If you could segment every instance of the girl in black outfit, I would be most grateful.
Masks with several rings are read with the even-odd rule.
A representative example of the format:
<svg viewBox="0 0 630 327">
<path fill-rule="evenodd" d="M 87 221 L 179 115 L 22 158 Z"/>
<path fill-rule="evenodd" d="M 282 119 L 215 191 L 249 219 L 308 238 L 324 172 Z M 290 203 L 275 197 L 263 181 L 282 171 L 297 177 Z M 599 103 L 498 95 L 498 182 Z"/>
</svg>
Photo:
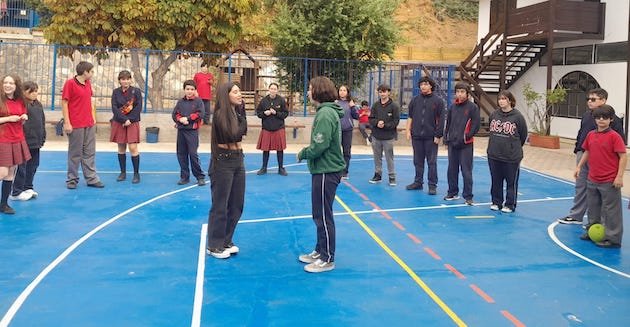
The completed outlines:
<svg viewBox="0 0 630 327">
<path fill-rule="evenodd" d="M 239 248 L 235 245 L 232 240 L 236 226 L 241 216 L 244 205 L 245 179 L 244 158 L 241 145 L 242 137 L 246 134 L 247 124 L 240 89 L 236 83 L 228 82 L 219 86 L 216 96 L 216 105 L 212 122 L 211 159 L 209 170 L 211 185 L 212 206 L 210 210 L 208 219 L 207 254 L 220 259 L 225 259 L 239 252 Z"/>
<path fill-rule="evenodd" d="M 272 82 L 269 86 L 269 94 L 262 99 L 256 110 L 257 116 L 262 119 L 262 128 L 256 148 L 263 151 L 263 161 L 261 169 L 257 173 L 257 175 L 263 175 L 267 173 L 267 167 L 270 151 L 273 150 L 277 152 L 278 170 L 278 174 L 285 176 L 288 174 L 283 166 L 283 152 L 286 146 L 285 120 L 289 113 L 287 109 L 285 99 L 278 94 L 278 84 Z"/>
</svg>

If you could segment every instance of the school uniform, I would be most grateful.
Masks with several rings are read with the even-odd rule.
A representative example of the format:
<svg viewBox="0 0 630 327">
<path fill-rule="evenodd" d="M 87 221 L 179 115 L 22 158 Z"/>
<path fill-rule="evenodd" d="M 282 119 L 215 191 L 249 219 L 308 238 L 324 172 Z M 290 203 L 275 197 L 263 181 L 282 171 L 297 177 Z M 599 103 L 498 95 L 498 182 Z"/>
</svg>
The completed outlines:
<svg viewBox="0 0 630 327">
<path fill-rule="evenodd" d="M 199 139 L 199 135 L 198 130 L 201 126 L 204 115 L 204 105 L 200 98 L 196 97 L 191 99 L 184 97 L 178 101 L 172 113 L 172 118 L 177 129 L 177 139 L 176 148 L 177 156 L 180 167 L 180 181 L 189 181 L 190 177 L 189 162 L 192 173 L 198 180 L 203 180 L 205 175 L 200 165 L 198 153 Z M 182 124 L 179 119 L 186 116 L 189 120 L 187 125 Z"/>
<path fill-rule="evenodd" d="M 394 163 L 394 153 L 393 151 L 395 139 L 397 138 L 397 128 L 400 118 L 400 107 L 391 98 L 384 104 L 379 100 L 373 104 L 369 118 L 369 122 L 372 127 L 372 145 L 375 168 L 375 173 L 382 177 L 382 158 L 384 152 L 388 169 L 389 179 L 395 181 L 396 175 Z M 384 121 L 384 127 L 380 128 L 377 126 L 379 121 Z"/>
<path fill-rule="evenodd" d="M 12 195 L 17 196 L 24 191 L 29 190 L 33 190 L 33 183 L 34 177 L 40 162 L 40 149 L 44 144 L 46 139 L 45 120 L 45 116 L 41 102 L 35 100 L 27 105 L 27 112 L 29 119 L 23 123 L 23 127 L 25 138 L 32 159 L 19 164 L 13 184 Z"/>
<path fill-rule="evenodd" d="M 414 182 L 420 185 L 423 185 L 424 165 L 426 159 L 428 170 L 427 179 L 429 186 L 435 188 L 438 182 L 437 167 L 437 160 L 438 144 L 434 143 L 434 138 L 442 138 L 444 129 L 444 101 L 438 96 L 433 93 L 421 94 L 413 98 L 409 105 L 409 116 L 412 120 L 411 129 L 410 128 L 413 153 L 413 161 L 415 169 L 415 175 Z"/>
<path fill-rule="evenodd" d="M 110 121 L 111 125 L 110 141 L 119 144 L 140 143 L 140 130 L 139 123 L 141 119 L 142 105 L 142 93 L 140 89 L 130 86 L 128 89 L 123 91 L 122 86 L 113 90 L 111 102 L 113 116 Z M 128 120 L 132 123 L 128 126 L 122 125 Z"/>
<path fill-rule="evenodd" d="M 460 168 L 464 183 L 462 195 L 464 199 L 472 201 L 473 195 L 472 191 L 473 181 L 472 175 L 473 161 L 473 147 L 474 135 L 478 132 L 480 125 L 480 115 L 478 106 L 472 102 L 467 100 L 463 102 L 456 101 L 449 109 L 447 113 L 445 132 L 445 142 L 448 146 L 448 165 L 447 174 L 448 186 L 447 197 L 457 196 L 459 192 L 458 179 Z"/>
</svg>

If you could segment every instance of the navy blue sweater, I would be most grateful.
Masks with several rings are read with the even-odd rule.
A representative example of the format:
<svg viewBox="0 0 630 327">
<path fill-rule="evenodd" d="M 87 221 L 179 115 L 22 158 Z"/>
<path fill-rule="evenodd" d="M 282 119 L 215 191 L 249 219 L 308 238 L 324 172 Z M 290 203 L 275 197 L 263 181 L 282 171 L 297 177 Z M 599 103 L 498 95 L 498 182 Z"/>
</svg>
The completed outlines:
<svg viewBox="0 0 630 327">
<path fill-rule="evenodd" d="M 384 104 L 380 103 L 380 99 L 373 104 L 369 118 L 370 125 L 372 126 L 372 137 L 373 137 L 379 140 L 390 140 L 397 137 L 397 128 L 400 118 L 400 109 L 398 105 L 390 99 Z M 378 121 L 384 121 L 384 127 L 382 128 L 377 127 Z"/>
<path fill-rule="evenodd" d="M 23 127 L 26 141 L 30 149 L 37 149 L 41 148 L 44 144 L 46 139 L 45 122 L 45 117 L 42 104 L 37 100 L 26 104 L 27 110 L 28 120 L 25 121 Z"/>
<path fill-rule="evenodd" d="M 130 86 L 124 93 L 122 90 L 122 86 L 113 90 L 111 102 L 113 115 L 112 120 L 123 124 L 127 119 L 131 122 L 136 122 L 140 121 L 142 106 L 142 94 L 140 89 Z M 127 103 L 131 103 L 133 107 L 130 113 L 124 114 L 122 110 L 126 105 Z"/>
<path fill-rule="evenodd" d="M 175 121 L 177 129 L 198 129 L 201 125 L 202 120 L 204 116 L 205 110 L 204 104 L 201 99 L 202 98 L 197 97 L 190 99 L 185 97 L 180 99 L 179 99 L 172 113 L 172 117 L 173 121 Z M 182 117 L 188 117 L 188 125 L 183 124 L 178 120 Z"/>
<path fill-rule="evenodd" d="M 432 93 L 427 95 L 420 94 L 412 99 L 409 105 L 409 116 L 412 120 L 411 131 L 412 138 L 417 139 L 432 139 L 435 137 L 441 138 L 443 136 L 444 124 L 444 101 L 438 96 Z"/>
<path fill-rule="evenodd" d="M 478 106 L 474 103 L 470 101 L 466 101 L 462 103 L 453 103 L 447 113 L 446 127 L 445 130 L 446 138 L 445 143 L 456 148 L 461 148 L 468 144 L 473 144 L 473 137 L 478 131 L 480 127 L 480 114 Z"/>
</svg>

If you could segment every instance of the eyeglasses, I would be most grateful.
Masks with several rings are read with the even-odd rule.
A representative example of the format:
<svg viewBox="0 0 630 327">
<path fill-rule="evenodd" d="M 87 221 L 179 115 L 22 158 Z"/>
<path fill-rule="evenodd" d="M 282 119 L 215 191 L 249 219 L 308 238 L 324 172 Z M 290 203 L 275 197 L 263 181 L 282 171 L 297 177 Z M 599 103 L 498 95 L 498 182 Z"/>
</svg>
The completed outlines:
<svg viewBox="0 0 630 327">
<path fill-rule="evenodd" d="M 609 117 L 599 116 L 594 116 L 593 118 L 596 120 L 605 120 L 610 119 Z"/>
<path fill-rule="evenodd" d="M 586 100 L 590 102 L 594 102 L 600 100 L 601 100 L 601 98 L 591 97 L 587 97 Z"/>
</svg>

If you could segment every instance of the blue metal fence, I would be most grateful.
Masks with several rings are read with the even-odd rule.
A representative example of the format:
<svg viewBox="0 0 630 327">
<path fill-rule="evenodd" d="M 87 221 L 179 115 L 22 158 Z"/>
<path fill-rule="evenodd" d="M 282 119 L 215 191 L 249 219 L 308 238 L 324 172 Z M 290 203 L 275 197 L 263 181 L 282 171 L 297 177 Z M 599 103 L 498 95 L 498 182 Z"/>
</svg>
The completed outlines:
<svg viewBox="0 0 630 327">
<path fill-rule="evenodd" d="M 419 93 L 417 81 L 426 74 L 430 74 L 438 86 L 436 91 L 450 104 L 453 97 L 454 65 L 427 65 L 419 63 L 385 62 L 375 65 L 363 62 L 304 58 L 278 58 L 265 55 L 256 55 L 240 52 L 225 54 L 179 51 L 162 51 L 142 49 L 118 49 L 23 43 L 0 43 L 0 73 L 15 73 L 25 80 L 31 80 L 39 84 L 41 100 L 45 107 L 55 111 L 60 108 L 61 92 L 64 82 L 75 75 L 75 68 L 79 61 L 89 61 L 95 65 L 92 83 L 97 110 L 110 110 L 110 99 L 113 89 L 118 87 L 117 74 L 124 69 L 131 71 L 136 85 L 144 92 L 145 112 L 170 112 L 178 98 L 182 96 L 182 82 L 194 76 L 203 62 L 208 63 L 217 83 L 225 81 L 236 81 L 240 83 L 248 109 L 254 109 L 260 99 L 265 96 L 269 84 L 275 82 L 281 85 L 280 93 L 287 98 L 293 115 L 304 116 L 314 114 L 314 109 L 308 102 L 306 94 L 309 79 L 315 76 L 329 76 L 338 84 L 350 85 L 352 95 L 358 101 L 367 100 L 372 103 L 378 100 L 376 89 L 380 84 L 388 84 L 392 90 L 392 98 L 401 104 L 404 116 L 411 98 Z"/>
<path fill-rule="evenodd" d="M 24 1 L 20 0 L 0 0 L 0 26 L 5 27 L 24 28 L 28 28 L 30 29 L 38 25 L 39 19 L 35 11 L 27 7 Z"/>
</svg>

